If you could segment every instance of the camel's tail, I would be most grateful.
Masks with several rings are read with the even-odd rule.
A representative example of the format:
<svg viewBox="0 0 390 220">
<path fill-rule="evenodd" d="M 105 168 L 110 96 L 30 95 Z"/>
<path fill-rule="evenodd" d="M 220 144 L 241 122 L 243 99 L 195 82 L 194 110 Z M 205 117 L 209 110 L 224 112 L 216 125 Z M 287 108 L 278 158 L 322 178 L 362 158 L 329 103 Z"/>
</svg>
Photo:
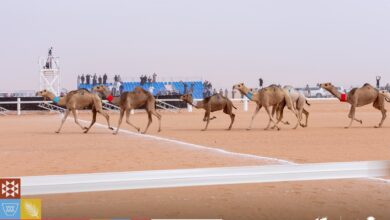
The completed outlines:
<svg viewBox="0 0 390 220">
<path fill-rule="evenodd" d="M 309 100 L 305 100 L 305 101 L 308 106 L 312 106 L 311 105 L 308 101 Z"/>
</svg>

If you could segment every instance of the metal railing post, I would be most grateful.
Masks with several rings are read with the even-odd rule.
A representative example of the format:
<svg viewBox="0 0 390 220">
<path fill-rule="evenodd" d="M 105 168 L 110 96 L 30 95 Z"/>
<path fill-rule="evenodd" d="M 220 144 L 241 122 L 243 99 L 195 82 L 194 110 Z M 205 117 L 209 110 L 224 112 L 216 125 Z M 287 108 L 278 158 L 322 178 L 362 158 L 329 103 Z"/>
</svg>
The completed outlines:
<svg viewBox="0 0 390 220">
<path fill-rule="evenodd" d="M 192 105 L 191 105 L 187 103 L 187 110 L 188 112 L 192 112 L 193 108 L 192 110 Z"/>
<path fill-rule="evenodd" d="M 243 108 L 246 113 L 248 110 L 248 103 L 249 101 L 247 97 L 244 97 L 243 102 Z"/>
<path fill-rule="evenodd" d="M 17 115 L 21 115 L 21 98 L 17 98 Z"/>
</svg>

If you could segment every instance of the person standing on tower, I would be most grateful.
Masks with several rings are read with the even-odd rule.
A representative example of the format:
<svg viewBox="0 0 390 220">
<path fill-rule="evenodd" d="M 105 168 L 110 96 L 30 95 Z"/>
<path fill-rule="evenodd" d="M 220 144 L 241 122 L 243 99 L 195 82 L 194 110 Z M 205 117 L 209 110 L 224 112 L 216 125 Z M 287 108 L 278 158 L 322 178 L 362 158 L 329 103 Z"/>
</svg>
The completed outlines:
<svg viewBox="0 0 390 220">
<path fill-rule="evenodd" d="M 85 82 L 85 77 L 83 73 L 81 76 L 81 84 L 84 84 Z"/>
<path fill-rule="evenodd" d="M 107 78 L 108 78 L 106 73 L 104 73 L 103 78 L 103 84 L 106 84 L 107 82 Z"/>
<path fill-rule="evenodd" d="M 263 86 L 263 79 L 261 78 L 259 78 L 259 87 L 262 88 Z"/>
</svg>

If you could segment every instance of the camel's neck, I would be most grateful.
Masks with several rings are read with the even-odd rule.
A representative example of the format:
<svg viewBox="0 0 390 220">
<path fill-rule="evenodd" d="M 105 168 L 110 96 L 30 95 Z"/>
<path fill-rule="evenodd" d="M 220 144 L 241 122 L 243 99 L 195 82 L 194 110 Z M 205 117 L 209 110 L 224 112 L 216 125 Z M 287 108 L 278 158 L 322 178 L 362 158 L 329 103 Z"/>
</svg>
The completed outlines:
<svg viewBox="0 0 390 220">
<path fill-rule="evenodd" d="M 204 107 L 203 102 L 195 101 L 189 102 L 191 101 L 185 100 L 185 102 L 189 104 L 198 109 L 202 109 Z"/>
<path fill-rule="evenodd" d="M 247 87 L 243 86 L 243 87 L 239 89 L 239 90 L 241 94 L 246 96 L 249 100 L 253 101 L 253 96 L 254 96 L 253 92 L 250 91 Z"/>
<path fill-rule="evenodd" d="M 56 104 L 60 106 L 66 106 L 66 101 L 65 97 L 60 97 L 56 96 L 53 94 L 50 93 L 46 95 L 46 98 L 50 99 L 52 101 Z"/>
<path fill-rule="evenodd" d="M 326 88 L 327 92 L 328 90 L 329 92 L 340 100 L 341 100 L 341 98 L 342 94 L 334 87 L 330 87 L 332 88 Z"/>
<path fill-rule="evenodd" d="M 111 94 L 111 92 L 106 90 L 103 94 L 107 100 L 111 103 L 115 105 L 119 105 L 120 103 L 120 97 L 116 97 Z"/>
</svg>

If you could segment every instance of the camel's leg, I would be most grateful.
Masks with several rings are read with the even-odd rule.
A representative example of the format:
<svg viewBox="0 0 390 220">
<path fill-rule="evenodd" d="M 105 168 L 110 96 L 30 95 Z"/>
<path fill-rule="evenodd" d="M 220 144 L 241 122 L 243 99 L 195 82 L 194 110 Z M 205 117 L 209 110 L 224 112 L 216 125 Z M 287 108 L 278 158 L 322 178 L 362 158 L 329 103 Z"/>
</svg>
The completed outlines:
<svg viewBox="0 0 390 220">
<path fill-rule="evenodd" d="M 302 128 L 303 127 L 307 127 L 308 126 L 308 122 L 309 112 L 305 109 L 303 107 L 302 113 L 305 114 L 305 119 L 306 117 L 305 124 L 303 124 L 301 123 Z"/>
<path fill-rule="evenodd" d="M 375 128 L 381 128 L 383 123 L 387 116 L 387 111 L 384 107 L 384 103 L 383 102 L 381 106 L 379 103 L 380 101 L 378 100 L 376 101 L 375 101 L 373 105 L 376 109 L 380 110 L 382 114 L 382 118 L 378 126 L 375 126 Z"/>
<path fill-rule="evenodd" d="M 226 130 L 231 130 L 233 124 L 235 119 L 235 114 L 232 113 L 232 107 L 226 106 L 224 109 L 224 113 L 229 115 L 231 119 L 231 122 L 228 129 Z"/>
<path fill-rule="evenodd" d="M 272 121 L 275 125 L 275 129 L 276 127 L 279 131 L 280 129 L 277 125 L 277 124 L 272 116 L 271 112 L 270 111 L 268 106 L 264 106 L 265 109 L 269 117 L 269 122 L 266 128 L 264 129 L 267 130 L 268 130 L 270 126 L 270 125 Z"/>
<path fill-rule="evenodd" d="M 351 107 L 348 117 L 351 119 L 349 124 L 346 128 L 345 126 L 346 129 L 350 128 L 354 120 L 359 122 L 362 123 L 362 121 L 355 118 L 355 113 L 356 107 L 355 105 L 351 105 Z"/>
<path fill-rule="evenodd" d="M 120 113 L 118 124 L 117 129 L 113 134 L 115 135 L 118 134 L 120 127 L 120 126 L 122 122 L 123 117 L 125 112 L 125 110 L 121 108 Z"/>
<path fill-rule="evenodd" d="M 281 105 L 283 106 L 279 106 L 279 110 L 278 112 L 279 114 L 277 116 L 278 123 L 281 122 L 286 125 L 287 125 L 291 124 L 287 121 L 283 121 L 283 118 L 285 105 Z"/>
<path fill-rule="evenodd" d="M 206 131 L 208 127 L 210 120 L 210 113 L 211 111 L 209 107 L 206 111 L 206 115 L 205 115 L 207 118 L 206 126 L 205 127 L 202 131 Z"/>
<path fill-rule="evenodd" d="M 162 116 L 154 109 L 150 112 L 157 117 L 159 125 L 158 132 L 161 132 L 161 120 Z"/>
<path fill-rule="evenodd" d="M 297 121 L 298 119 L 296 126 L 295 125 L 294 129 L 297 129 L 301 122 L 302 118 L 303 108 L 302 108 L 298 110 L 297 117 Z"/>
<path fill-rule="evenodd" d="M 110 123 L 110 119 L 109 114 L 105 112 L 101 109 L 97 110 L 97 112 L 98 112 L 105 117 L 107 122 L 108 128 L 108 129 L 113 130 L 115 130 L 111 127 Z"/>
<path fill-rule="evenodd" d="M 72 109 L 72 113 L 74 118 L 74 120 L 77 125 L 79 125 L 82 130 L 88 130 L 88 128 L 86 127 L 84 127 L 79 123 L 76 111 L 75 109 Z"/>
<path fill-rule="evenodd" d="M 141 129 L 137 127 L 130 122 L 130 117 L 131 109 L 127 109 L 126 112 L 126 123 L 133 127 L 134 128 L 139 132 L 140 130 Z"/>
<path fill-rule="evenodd" d="M 148 118 L 148 123 L 146 127 L 144 132 L 141 133 L 144 134 L 147 132 L 147 131 L 152 122 L 152 115 L 150 110 L 147 110 Z"/>
<path fill-rule="evenodd" d="M 87 133 L 94 124 L 96 122 L 96 118 L 97 112 L 95 108 L 93 108 L 92 111 L 93 115 L 92 120 L 90 126 L 87 128 L 88 129 L 83 132 L 86 133 Z"/>
<path fill-rule="evenodd" d="M 67 118 L 69 114 L 70 113 L 68 109 L 65 111 L 64 117 L 62 119 L 61 124 L 59 128 L 56 132 L 56 133 L 60 133 L 61 129 L 62 129 L 63 125 Z"/>
<path fill-rule="evenodd" d="M 256 109 L 252 117 L 249 127 L 248 126 L 247 130 L 251 130 L 253 122 L 255 117 L 258 113 L 260 110 L 262 106 L 263 105 L 257 105 Z"/>
</svg>

